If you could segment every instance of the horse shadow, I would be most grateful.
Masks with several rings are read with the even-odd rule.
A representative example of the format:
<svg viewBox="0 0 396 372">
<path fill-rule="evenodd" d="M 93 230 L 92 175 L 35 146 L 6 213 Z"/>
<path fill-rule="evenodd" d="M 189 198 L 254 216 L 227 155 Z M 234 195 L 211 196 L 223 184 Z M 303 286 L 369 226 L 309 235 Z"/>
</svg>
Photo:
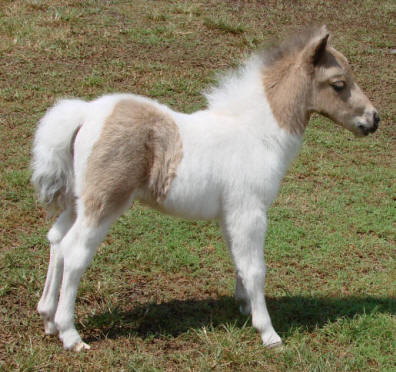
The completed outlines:
<svg viewBox="0 0 396 372">
<path fill-rule="evenodd" d="M 86 321 L 84 331 L 88 337 L 87 341 L 91 341 L 106 338 L 114 339 L 128 335 L 138 336 L 144 339 L 165 336 L 175 337 L 192 329 L 196 330 L 205 327 L 219 327 L 229 324 L 242 328 L 247 324 L 247 317 L 240 314 L 238 305 L 232 296 L 225 296 L 215 299 L 191 300 L 174 300 L 158 304 L 154 303 L 131 305 L 131 310 L 126 311 L 116 307 L 110 311 L 90 316 Z M 351 318 L 360 314 L 385 313 L 396 314 L 396 298 L 367 297 L 343 297 L 339 298 L 296 296 L 283 296 L 281 297 L 267 297 L 267 303 L 274 327 L 282 337 L 286 337 L 296 328 L 302 328 L 309 331 L 322 326 L 329 322 L 333 322 L 340 318 Z"/>
</svg>

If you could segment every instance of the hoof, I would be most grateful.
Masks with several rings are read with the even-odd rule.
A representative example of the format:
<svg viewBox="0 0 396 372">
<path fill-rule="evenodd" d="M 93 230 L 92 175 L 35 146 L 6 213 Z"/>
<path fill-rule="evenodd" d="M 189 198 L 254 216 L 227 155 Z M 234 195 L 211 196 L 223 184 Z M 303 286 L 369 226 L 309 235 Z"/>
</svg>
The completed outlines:
<svg viewBox="0 0 396 372">
<path fill-rule="evenodd" d="M 81 337 L 75 329 L 76 328 L 70 328 L 69 330 L 61 332 L 60 330 L 59 335 L 59 337 L 63 344 L 65 350 L 71 350 L 77 352 L 78 352 L 85 349 L 85 350 L 90 349 L 90 346 L 82 341 Z M 60 328 L 59 326 L 58 329 Z"/>
<path fill-rule="evenodd" d="M 264 346 L 269 349 L 277 349 L 282 347 L 282 341 L 278 334 L 277 334 L 273 328 L 266 332 L 261 335 L 262 341 Z"/>
<path fill-rule="evenodd" d="M 284 347 L 282 341 L 274 343 L 267 345 L 264 346 L 268 349 L 271 349 L 277 352 L 280 352 L 284 350 Z"/>
<path fill-rule="evenodd" d="M 72 350 L 76 352 L 79 352 L 83 350 L 89 350 L 90 348 L 91 347 L 87 344 L 81 341 L 80 342 L 73 346 Z"/>
</svg>

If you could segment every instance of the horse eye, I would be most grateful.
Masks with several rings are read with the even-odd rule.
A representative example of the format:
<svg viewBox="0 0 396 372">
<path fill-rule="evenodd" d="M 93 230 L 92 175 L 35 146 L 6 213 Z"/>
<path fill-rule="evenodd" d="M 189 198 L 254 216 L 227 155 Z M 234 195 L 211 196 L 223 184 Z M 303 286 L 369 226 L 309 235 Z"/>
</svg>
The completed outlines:
<svg viewBox="0 0 396 372">
<path fill-rule="evenodd" d="M 345 87 L 345 82 L 343 81 L 337 81 L 331 84 L 331 85 L 334 90 L 338 92 L 342 91 Z"/>
</svg>

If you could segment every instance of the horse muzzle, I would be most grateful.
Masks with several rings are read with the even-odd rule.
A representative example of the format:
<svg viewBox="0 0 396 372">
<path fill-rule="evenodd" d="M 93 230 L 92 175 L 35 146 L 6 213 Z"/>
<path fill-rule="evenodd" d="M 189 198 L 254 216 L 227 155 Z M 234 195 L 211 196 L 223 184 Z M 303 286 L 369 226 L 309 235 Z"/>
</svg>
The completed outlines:
<svg viewBox="0 0 396 372">
<path fill-rule="evenodd" d="M 369 116 L 371 116 L 370 120 L 365 121 L 367 122 L 358 122 L 356 125 L 357 131 L 356 135 L 359 136 L 366 136 L 371 133 L 373 133 L 377 130 L 379 125 L 380 119 L 379 115 L 377 111 L 375 111 Z"/>
</svg>

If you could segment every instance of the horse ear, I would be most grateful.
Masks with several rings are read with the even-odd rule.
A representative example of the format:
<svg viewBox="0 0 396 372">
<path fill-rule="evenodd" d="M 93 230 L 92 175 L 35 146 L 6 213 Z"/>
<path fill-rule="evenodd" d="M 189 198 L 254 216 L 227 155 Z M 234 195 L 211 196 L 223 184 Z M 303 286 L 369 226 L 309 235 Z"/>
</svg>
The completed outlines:
<svg viewBox="0 0 396 372">
<path fill-rule="evenodd" d="M 319 31 L 318 34 L 313 37 L 304 50 L 304 58 L 308 63 L 313 65 L 317 65 L 324 53 L 326 48 L 328 39 L 330 35 L 326 27 L 327 26 L 322 26 Z"/>
</svg>

